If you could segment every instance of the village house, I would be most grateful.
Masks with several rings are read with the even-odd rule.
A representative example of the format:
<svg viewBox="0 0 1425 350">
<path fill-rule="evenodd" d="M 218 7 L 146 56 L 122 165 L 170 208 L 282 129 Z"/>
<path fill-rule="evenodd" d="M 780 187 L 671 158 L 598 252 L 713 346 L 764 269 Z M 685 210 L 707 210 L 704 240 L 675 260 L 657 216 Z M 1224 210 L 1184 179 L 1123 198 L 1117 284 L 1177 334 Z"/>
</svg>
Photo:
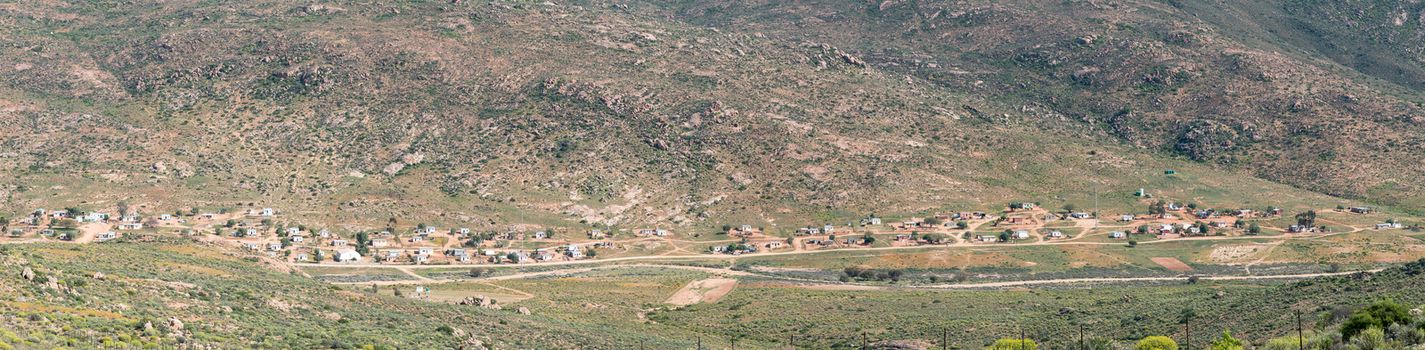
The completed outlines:
<svg viewBox="0 0 1425 350">
<path fill-rule="evenodd" d="M 797 230 L 797 235 L 815 235 L 820 234 L 821 229 L 814 227 L 804 227 Z"/>
<path fill-rule="evenodd" d="M 325 229 L 324 229 L 319 232 L 319 236 L 322 238 L 330 238 L 331 234 L 329 230 Z M 387 233 L 383 232 L 383 233 L 388 234 L 390 233 Z"/>
<path fill-rule="evenodd" d="M 104 241 L 111 240 L 117 237 L 116 232 L 110 231 L 105 231 L 107 232 L 98 233 L 95 238 L 98 241 Z"/>
<path fill-rule="evenodd" d="M 606 234 L 604 233 L 600 230 L 596 229 L 591 229 L 587 236 L 591 239 L 601 239 L 606 237 Z"/>
<path fill-rule="evenodd" d="M 138 222 L 132 222 L 128 223 L 121 223 L 118 227 L 119 230 L 136 230 L 143 229 L 144 225 Z"/>
<path fill-rule="evenodd" d="M 87 222 L 103 222 L 109 220 L 109 215 L 105 213 L 97 212 L 90 212 L 84 216 L 82 221 Z"/>
<path fill-rule="evenodd" d="M 309 259 L 309 255 L 305 253 L 299 253 L 294 256 L 294 260 L 297 262 L 307 262 L 311 259 Z"/>
<path fill-rule="evenodd" d="M 977 235 L 975 240 L 983 243 L 996 242 L 998 241 L 998 237 L 990 235 Z"/>
<path fill-rule="evenodd" d="M 827 224 L 822 226 L 821 230 L 823 234 L 834 234 L 835 230 L 834 226 L 830 224 Z"/>
<path fill-rule="evenodd" d="M 538 231 L 533 234 L 533 239 L 547 239 L 549 234 L 545 231 Z"/>
<path fill-rule="evenodd" d="M 330 243 L 331 246 L 338 247 L 343 247 L 347 246 L 349 242 L 345 240 L 339 239 L 335 240 L 332 240 Z"/>
<path fill-rule="evenodd" d="M 1122 231 L 1112 231 L 1114 232 L 1110 232 L 1109 237 L 1113 239 L 1122 239 L 1127 237 L 1126 233 Z"/>
<path fill-rule="evenodd" d="M 1368 207 L 1353 207 L 1349 208 L 1349 212 L 1360 214 L 1367 214 L 1373 211 L 1372 210 L 1372 209 Z"/>
<path fill-rule="evenodd" d="M 542 262 L 551 260 L 555 257 L 553 253 L 546 249 L 540 248 L 542 249 L 536 249 L 534 253 L 534 259 Z"/>
<path fill-rule="evenodd" d="M 457 230 L 457 234 L 461 236 L 468 236 L 471 232 L 472 231 L 468 228 L 460 228 Z"/>
<path fill-rule="evenodd" d="M 767 243 L 763 246 L 769 249 L 774 249 L 782 247 L 785 244 L 781 241 L 772 241 Z"/>
<path fill-rule="evenodd" d="M 1135 216 L 1131 214 L 1124 214 L 1120 216 L 1120 221 L 1126 222 L 1130 222 L 1135 220 Z"/>
<path fill-rule="evenodd" d="M 382 238 L 374 238 L 370 240 L 370 246 L 376 248 L 383 248 L 389 246 L 389 240 Z"/>
<path fill-rule="evenodd" d="M 158 220 L 161 221 L 169 221 L 173 220 L 173 216 L 170 214 L 160 214 Z"/>
<path fill-rule="evenodd" d="M 871 217 L 862 220 L 862 225 L 880 225 L 883 223 L 882 222 L 881 218 L 875 217 Z"/>
<path fill-rule="evenodd" d="M 67 210 L 58 210 L 51 212 L 51 218 L 56 220 L 63 219 L 71 217 L 71 213 Z"/>
<path fill-rule="evenodd" d="M 1081 212 L 1075 212 L 1070 214 L 1070 217 L 1076 219 L 1087 219 L 1091 217 L 1091 213 Z"/>
<path fill-rule="evenodd" d="M 1165 208 L 1168 210 L 1175 211 L 1183 209 L 1183 207 L 1179 204 L 1175 202 L 1174 203 L 1170 203 L 1166 204 Z"/>
<path fill-rule="evenodd" d="M 287 235 L 296 235 L 301 233 L 301 231 L 299 227 L 288 227 L 286 231 Z"/>
<path fill-rule="evenodd" d="M 253 242 L 244 242 L 243 245 L 245 249 L 253 251 L 257 251 L 261 250 L 261 246 L 259 243 Z"/>
<path fill-rule="evenodd" d="M 581 258 L 584 256 L 582 251 L 578 245 L 574 244 L 570 244 L 566 246 L 565 251 L 566 255 L 572 258 L 576 259 Z"/>
<path fill-rule="evenodd" d="M 387 250 L 383 251 L 383 255 L 381 255 L 383 261 L 389 262 L 394 261 L 399 258 L 402 254 L 401 250 L 397 250 L 391 249 L 393 250 Z"/>
<path fill-rule="evenodd" d="M 529 253 L 522 251 L 515 251 L 514 254 L 515 259 L 511 261 L 519 264 L 528 263 L 532 261 Z"/>
<path fill-rule="evenodd" d="M 338 251 L 335 258 L 337 262 L 351 262 L 358 261 L 361 257 L 359 253 L 352 249 L 343 249 Z"/>
<path fill-rule="evenodd" d="M 1048 237 L 1051 238 L 1062 238 L 1065 236 L 1063 232 L 1059 230 L 1053 230 L 1048 233 Z"/>
<path fill-rule="evenodd" d="M 430 257 L 429 255 L 415 254 L 410 255 L 410 262 L 416 264 L 421 264 L 425 263 L 429 261 Z"/>
<path fill-rule="evenodd" d="M 121 222 L 130 223 L 139 222 L 141 219 L 139 215 L 135 213 L 129 213 L 131 214 L 123 215 L 120 220 Z"/>
<path fill-rule="evenodd" d="M 414 253 L 418 255 L 429 255 L 433 254 L 433 248 L 427 247 L 421 247 L 417 249 L 416 249 Z"/>
<path fill-rule="evenodd" d="M 259 216 L 266 217 L 270 217 L 275 216 L 275 210 L 272 208 L 264 208 L 260 210 Z"/>
<path fill-rule="evenodd" d="M 300 235 L 294 235 L 290 237 L 290 241 L 294 243 L 303 243 L 305 240 L 304 236 Z"/>
<path fill-rule="evenodd" d="M 279 242 L 272 242 L 267 244 L 267 249 L 270 251 L 279 251 L 283 248 L 281 243 Z"/>
<path fill-rule="evenodd" d="M 1216 211 L 1209 209 L 1203 209 L 1205 210 L 1201 210 L 1196 213 L 1196 217 L 1199 219 L 1208 219 L 1216 215 Z"/>
<path fill-rule="evenodd" d="M 1011 235 L 1013 239 L 1020 240 L 1029 239 L 1030 235 L 1028 231 L 1024 230 L 1015 230 L 1017 231 L 1013 231 L 1012 235 Z"/>
<path fill-rule="evenodd" d="M 1376 230 L 1389 229 L 1398 229 L 1404 227 L 1401 224 L 1388 222 L 1389 223 L 1380 223 L 1375 225 Z"/>
<path fill-rule="evenodd" d="M 1253 212 L 1253 210 L 1249 209 L 1238 209 L 1233 212 L 1234 217 L 1235 216 L 1240 217 L 1248 217 L 1252 216 Z"/>
<path fill-rule="evenodd" d="M 257 230 L 253 228 L 248 228 L 243 231 L 243 236 L 246 237 L 250 238 L 259 236 L 259 234 Z"/>
<path fill-rule="evenodd" d="M 653 229 L 641 229 L 637 231 L 637 235 L 646 237 L 651 236 L 664 237 L 668 235 L 668 231 L 664 229 L 658 228 Z"/>
</svg>

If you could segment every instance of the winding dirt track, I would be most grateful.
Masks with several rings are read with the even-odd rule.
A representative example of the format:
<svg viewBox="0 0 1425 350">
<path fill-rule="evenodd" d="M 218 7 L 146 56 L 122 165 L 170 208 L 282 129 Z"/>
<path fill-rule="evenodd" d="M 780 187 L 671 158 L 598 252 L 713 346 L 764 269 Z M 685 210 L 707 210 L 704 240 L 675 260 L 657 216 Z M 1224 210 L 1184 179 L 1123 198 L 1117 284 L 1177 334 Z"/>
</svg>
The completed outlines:
<svg viewBox="0 0 1425 350">
<path fill-rule="evenodd" d="M 1086 278 L 1073 278 L 956 284 L 944 284 L 913 286 L 888 286 L 847 283 L 833 283 L 817 280 L 787 278 L 728 269 L 675 265 L 645 264 L 627 264 L 521 273 L 483 278 L 455 279 L 432 279 L 389 281 L 355 282 L 336 282 L 332 284 L 349 285 L 375 285 L 384 286 L 393 285 L 434 284 L 456 282 L 485 282 L 578 274 L 598 270 L 637 268 L 655 268 L 697 271 L 726 276 L 759 277 L 774 279 L 804 287 L 825 290 L 909 290 L 932 289 L 973 289 L 1018 287 L 1040 285 L 1110 283 L 1135 282 L 1162 282 L 1185 281 L 1188 276 L 1160 277 Z M 1364 272 L 1378 272 L 1384 269 L 1326 273 L 1271 275 L 1198 276 L 1199 280 L 1236 281 L 1294 279 L 1349 275 Z"/>
</svg>

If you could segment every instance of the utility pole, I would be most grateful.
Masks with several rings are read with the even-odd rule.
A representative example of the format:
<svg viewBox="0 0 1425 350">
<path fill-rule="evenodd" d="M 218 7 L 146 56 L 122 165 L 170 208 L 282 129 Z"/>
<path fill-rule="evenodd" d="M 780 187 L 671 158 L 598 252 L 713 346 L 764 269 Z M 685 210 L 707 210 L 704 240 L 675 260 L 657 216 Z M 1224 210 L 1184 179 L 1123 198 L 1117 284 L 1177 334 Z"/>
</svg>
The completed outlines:
<svg viewBox="0 0 1425 350">
<path fill-rule="evenodd" d="M 948 350 L 948 329 L 944 328 L 942 328 L 942 350 Z"/>
<path fill-rule="evenodd" d="M 1295 310 L 1295 312 L 1298 334 L 1298 340 L 1299 350 L 1304 350 L 1304 336 L 1302 323 L 1301 312 L 1300 310 Z"/>
<path fill-rule="evenodd" d="M 862 338 L 863 341 L 862 350 L 868 350 L 869 348 L 868 346 L 867 333 L 863 331 Z"/>
<path fill-rule="evenodd" d="M 1086 345 L 1085 332 L 1085 326 L 1082 324 L 1080 324 L 1079 327 L 1080 342 L 1080 346 L 1079 350 L 1085 350 L 1087 349 Z"/>
<path fill-rule="evenodd" d="M 697 337 L 696 350 L 702 350 L 701 343 L 701 337 L 699 336 Z"/>
<path fill-rule="evenodd" d="M 1191 315 L 1185 315 L 1183 322 L 1184 322 L 1185 334 L 1185 345 L 1184 350 L 1191 350 L 1191 342 L 1190 323 Z"/>
</svg>

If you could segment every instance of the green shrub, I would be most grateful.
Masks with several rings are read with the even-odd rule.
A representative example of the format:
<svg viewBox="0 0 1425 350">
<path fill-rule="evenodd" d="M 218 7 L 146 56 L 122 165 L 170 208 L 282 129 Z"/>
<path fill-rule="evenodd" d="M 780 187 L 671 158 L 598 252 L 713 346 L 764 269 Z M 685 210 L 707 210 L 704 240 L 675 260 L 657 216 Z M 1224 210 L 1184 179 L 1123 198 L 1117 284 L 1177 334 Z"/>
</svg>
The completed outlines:
<svg viewBox="0 0 1425 350">
<path fill-rule="evenodd" d="M 1037 344 L 1034 340 L 1026 339 L 1022 341 L 1018 339 L 1003 338 L 995 341 L 987 350 L 1037 350 Z"/>
<path fill-rule="evenodd" d="M 1135 350 L 1178 350 L 1178 346 L 1174 340 L 1164 336 L 1150 336 L 1142 339 L 1135 345 Z"/>
</svg>

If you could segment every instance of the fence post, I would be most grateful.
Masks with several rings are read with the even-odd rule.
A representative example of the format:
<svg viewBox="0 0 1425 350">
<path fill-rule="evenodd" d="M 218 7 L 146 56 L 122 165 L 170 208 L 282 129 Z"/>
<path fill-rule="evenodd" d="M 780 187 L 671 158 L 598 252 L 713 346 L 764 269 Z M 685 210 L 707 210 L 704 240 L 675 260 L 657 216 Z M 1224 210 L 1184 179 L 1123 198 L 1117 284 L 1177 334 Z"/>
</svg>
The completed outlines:
<svg viewBox="0 0 1425 350">
<path fill-rule="evenodd" d="M 1079 350 L 1087 350 L 1086 344 L 1085 331 L 1085 327 L 1083 324 L 1079 324 L 1079 331 L 1080 339 L 1079 346 L 1080 344 Z"/>
<path fill-rule="evenodd" d="M 1304 336 L 1302 324 L 1301 311 L 1299 310 L 1295 310 L 1296 321 L 1297 325 L 1299 350 L 1304 350 Z"/>
<path fill-rule="evenodd" d="M 869 349 L 868 345 L 867 334 L 864 330 L 863 332 L 862 337 L 863 342 L 862 346 L 862 350 L 867 350 Z"/>
<path fill-rule="evenodd" d="M 697 336 L 696 345 L 696 350 L 702 350 L 701 343 L 701 335 Z"/>
<path fill-rule="evenodd" d="M 948 329 L 944 328 L 942 328 L 942 350 L 948 350 Z"/>
</svg>

